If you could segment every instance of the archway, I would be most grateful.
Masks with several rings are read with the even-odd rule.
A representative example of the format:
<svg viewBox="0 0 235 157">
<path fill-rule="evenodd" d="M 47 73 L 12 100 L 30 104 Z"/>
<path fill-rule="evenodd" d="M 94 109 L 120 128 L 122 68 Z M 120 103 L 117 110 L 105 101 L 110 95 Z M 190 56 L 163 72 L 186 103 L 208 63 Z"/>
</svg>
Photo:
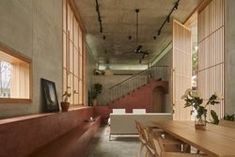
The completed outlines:
<svg viewBox="0 0 235 157">
<path fill-rule="evenodd" d="M 152 104 L 153 112 L 156 113 L 160 113 L 164 112 L 165 108 L 164 106 L 165 104 L 165 92 L 166 94 L 164 87 L 160 86 L 158 86 L 153 90 L 152 95 Z"/>
</svg>

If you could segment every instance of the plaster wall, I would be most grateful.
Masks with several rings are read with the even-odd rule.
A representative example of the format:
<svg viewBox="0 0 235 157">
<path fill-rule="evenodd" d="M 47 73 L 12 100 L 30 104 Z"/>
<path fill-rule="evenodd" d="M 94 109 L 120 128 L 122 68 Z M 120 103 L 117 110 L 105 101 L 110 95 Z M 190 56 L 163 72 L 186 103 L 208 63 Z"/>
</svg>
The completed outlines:
<svg viewBox="0 0 235 157">
<path fill-rule="evenodd" d="M 98 97 L 98 104 L 101 105 L 106 105 L 110 100 L 109 101 L 110 96 L 110 92 L 109 88 L 123 81 L 132 76 L 133 75 L 114 75 L 108 76 L 102 75 L 98 75 L 94 77 L 94 79 L 93 83 L 98 83 L 102 84 L 103 88 L 102 92 Z"/>
<path fill-rule="evenodd" d="M 32 103 L 24 104 L 26 103 L 18 104 L 0 104 L 0 118 L 27 114 L 36 113 L 40 112 L 41 106 L 40 78 L 44 78 L 56 82 L 57 93 L 60 102 L 60 96 L 62 92 L 62 0 L 0 0 L 0 43 L 6 45 L 11 48 L 17 51 L 22 55 L 32 59 L 33 76 L 32 87 L 33 94 Z"/>
<path fill-rule="evenodd" d="M 234 7 L 235 5 L 235 1 L 233 0 L 225 0 L 225 46 L 225 113 L 230 114 L 231 114 L 235 113 L 235 96 L 234 98 L 235 92 L 235 67 L 235 42 L 235 20 L 234 15 L 235 17 L 235 11 Z"/>
</svg>

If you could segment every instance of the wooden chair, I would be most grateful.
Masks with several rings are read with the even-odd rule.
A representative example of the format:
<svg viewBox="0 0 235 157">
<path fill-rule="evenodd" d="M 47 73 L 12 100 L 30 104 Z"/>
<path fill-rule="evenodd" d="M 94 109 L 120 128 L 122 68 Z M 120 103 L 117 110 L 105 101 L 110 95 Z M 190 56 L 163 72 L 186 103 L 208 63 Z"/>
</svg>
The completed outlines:
<svg viewBox="0 0 235 157">
<path fill-rule="evenodd" d="M 136 121 L 135 122 L 137 131 L 138 131 L 140 143 L 140 147 L 138 152 L 137 157 L 140 157 L 142 152 L 143 152 L 143 149 L 146 145 L 146 137 L 144 133 L 144 129 L 140 122 Z M 146 151 L 145 154 L 147 153 Z"/>
<path fill-rule="evenodd" d="M 186 153 L 181 151 L 181 147 L 180 149 L 177 144 L 177 140 L 176 140 L 170 136 L 159 136 L 158 134 L 154 134 L 150 132 L 148 132 L 149 139 L 153 142 L 151 142 L 154 147 L 155 151 L 156 151 L 154 156 L 152 157 L 203 157 L 201 156 L 205 157 L 206 155 L 207 154 L 200 155 L 202 154 L 194 154 Z"/>
<path fill-rule="evenodd" d="M 143 152 L 144 147 L 146 151 L 145 154 L 146 157 L 149 156 L 149 152 L 148 151 L 152 149 L 147 145 L 148 137 L 145 135 L 147 135 L 145 130 L 147 129 L 156 132 L 154 133 L 162 134 L 164 133 L 163 130 L 155 127 L 143 127 L 145 126 L 140 123 L 141 122 L 135 121 L 137 130 L 138 130 L 139 136 L 139 140 L 141 141 L 140 148 L 138 152 L 138 157 L 141 156 L 141 155 Z"/>
<path fill-rule="evenodd" d="M 154 131 L 149 128 L 145 128 L 145 131 L 144 129 L 147 139 L 147 141 L 146 146 L 148 150 L 148 154 L 147 156 L 155 157 L 156 156 L 160 156 L 159 152 L 161 152 L 161 148 L 155 145 L 154 138 L 155 135 L 157 137 L 163 137 L 164 135 L 165 139 L 164 144 L 166 144 L 167 151 L 168 150 L 174 151 L 176 152 L 180 152 L 181 150 L 181 146 L 182 142 L 173 138 L 167 134 L 163 132 L 159 131 Z M 152 135 L 154 134 L 154 136 Z"/>
</svg>

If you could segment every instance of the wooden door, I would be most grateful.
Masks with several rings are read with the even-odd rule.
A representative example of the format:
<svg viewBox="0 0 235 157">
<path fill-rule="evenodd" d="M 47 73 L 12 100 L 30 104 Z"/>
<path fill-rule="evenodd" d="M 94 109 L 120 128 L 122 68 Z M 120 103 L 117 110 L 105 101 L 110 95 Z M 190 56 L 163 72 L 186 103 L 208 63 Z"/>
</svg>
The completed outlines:
<svg viewBox="0 0 235 157">
<path fill-rule="evenodd" d="M 174 112 L 173 119 L 176 120 L 191 120 L 191 117 L 190 112 L 191 108 L 184 108 L 184 100 L 181 99 L 182 95 L 184 94 L 187 89 L 192 87 L 191 83 L 192 73 L 192 54 L 191 33 L 190 29 L 189 29 L 179 22 L 175 20 L 173 22 L 173 62 L 172 66 L 173 72 L 173 108 Z"/>
</svg>

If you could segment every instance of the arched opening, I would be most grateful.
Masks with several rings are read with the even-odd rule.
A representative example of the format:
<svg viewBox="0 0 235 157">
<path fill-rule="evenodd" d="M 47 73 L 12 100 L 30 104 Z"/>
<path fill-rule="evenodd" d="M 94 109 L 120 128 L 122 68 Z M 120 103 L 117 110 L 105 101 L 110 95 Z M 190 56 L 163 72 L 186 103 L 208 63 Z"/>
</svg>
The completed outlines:
<svg viewBox="0 0 235 157">
<path fill-rule="evenodd" d="M 165 89 L 161 86 L 159 86 L 155 88 L 152 93 L 152 104 L 153 112 L 157 113 L 161 113 L 165 111 L 165 93 L 166 95 Z"/>
</svg>

